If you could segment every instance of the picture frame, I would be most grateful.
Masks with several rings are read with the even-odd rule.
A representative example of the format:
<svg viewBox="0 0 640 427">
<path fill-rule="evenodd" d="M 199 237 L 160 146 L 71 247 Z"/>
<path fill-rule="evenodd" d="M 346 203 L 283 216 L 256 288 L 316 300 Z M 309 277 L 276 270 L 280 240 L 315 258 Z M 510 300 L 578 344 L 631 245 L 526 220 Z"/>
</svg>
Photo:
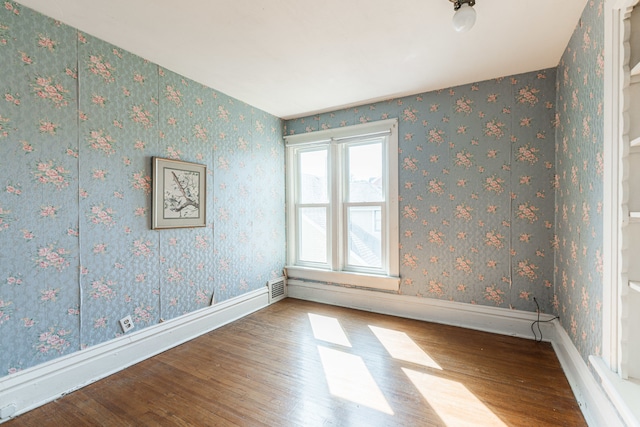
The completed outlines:
<svg viewBox="0 0 640 427">
<path fill-rule="evenodd" d="M 158 157 L 152 157 L 152 229 L 193 228 L 206 226 L 206 179 L 207 169 L 205 165 Z"/>
</svg>

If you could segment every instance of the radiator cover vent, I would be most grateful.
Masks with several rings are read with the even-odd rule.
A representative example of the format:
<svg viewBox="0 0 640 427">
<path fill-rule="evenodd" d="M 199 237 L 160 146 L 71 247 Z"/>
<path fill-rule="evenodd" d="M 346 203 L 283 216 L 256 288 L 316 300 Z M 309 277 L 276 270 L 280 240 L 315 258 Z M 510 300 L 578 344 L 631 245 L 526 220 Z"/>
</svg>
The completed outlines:
<svg viewBox="0 0 640 427">
<path fill-rule="evenodd" d="M 287 293 L 286 278 L 283 276 L 278 278 L 271 280 L 267 283 L 268 288 L 269 300 L 269 305 L 276 302 L 287 297 Z"/>
</svg>

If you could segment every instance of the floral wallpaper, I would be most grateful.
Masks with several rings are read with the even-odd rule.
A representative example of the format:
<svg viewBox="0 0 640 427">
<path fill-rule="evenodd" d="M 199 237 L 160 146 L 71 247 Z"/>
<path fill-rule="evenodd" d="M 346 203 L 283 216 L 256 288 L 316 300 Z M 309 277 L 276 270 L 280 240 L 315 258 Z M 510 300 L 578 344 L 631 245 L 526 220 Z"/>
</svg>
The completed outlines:
<svg viewBox="0 0 640 427">
<path fill-rule="evenodd" d="M 0 10 L 0 262 L 0 331 L 3 350 L 0 354 L 0 377 L 111 339 L 122 333 L 117 320 L 130 313 L 139 329 L 263 287 L 268 279 L 281 274 L 285 254 L 284 179 L 284 155 L 281 120 L 261 111 L 8 0 Z M 151 156 L 167 157 L 208 165 L 207 228 L 150 230 Z"/>
<path fill-rule="evenodd" d="M 591 354 L 601 355 L 602 329 L 602 279 L 603 219 L 602 214 L 603 192 L 603 137 L 604 120 L 602 115 L 604 91 L 604 1 L 589 1 L 559 64 L 557 74 L 557 120 L 558 125 L 556 139 L 556 208 L 557 248 L 555 281 L 556 287 L 556 305 L 561 322 L 585 360 Z"/>
<path fill-rule="evenodd" d="M 536 311 L 534 296 L 544 312 L 554 312 L 554 188 L 555 156 L 554 150 L 555 68 L 487 81 L 289 121 L 285 122 L 286 134 L 302 133 L 394 117 L 399 117 L 400 224 L 401 294 L 531 311 Z"/>
<path fill-rule="evenodd" d="M 394 117 L 400 119 L 401 289 L 402 294 L 535 311 L 534 296 L 544 312 L 556 314 L 586 362 L 590 354 L 601 354 L 603 226 L 602 222 L 603 172 L 604 1 L 588 2 L 557 68 L 484 82 L 287 121 L 284 129 L 288 135 Z"/>
<path fill-rule="evenodd" d="M 0 10 L 0 316 L 1 346 L 12 350 L 0 352 L 0 377 L 114 338 L 121 333 L 117 320 L 130 313 L 139 329 L 262 287 L 268 279 L 280 274 L 285 261 L 284 160 L 282 133 L 293 134 L 394 117 L 399 117 L 401 294 L 530 311 L 536 310 L 535 296 L 543 312 L 556 313 L 583 356 L 600 353 L 602 274 L 602 196 L 603 0 L 590 1 L 557 68 L 496 79 L 288 121 L 277 118 L 8 0 Z M 207 164 L 208 203 L 206 228 L 155 231 L 150 229 L 151 156 L 159 156 Z"/>
</svg>

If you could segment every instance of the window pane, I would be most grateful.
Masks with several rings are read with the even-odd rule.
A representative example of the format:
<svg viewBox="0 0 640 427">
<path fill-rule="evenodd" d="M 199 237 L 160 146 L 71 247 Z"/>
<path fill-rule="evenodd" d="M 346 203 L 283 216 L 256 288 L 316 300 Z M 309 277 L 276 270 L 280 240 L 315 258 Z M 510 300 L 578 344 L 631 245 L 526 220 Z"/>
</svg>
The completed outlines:
<svg viewBox="0 0 640 427">
<path fill-rule="evenodd" d="M 328 185 L 327 179 L 328 175 L 327 170 L 327 161 L 328 149 L 309 151 L 299 153 L 299 166 L 300 198 L 299 203 L 305 204 L 310 203 L 328 203 L 327 191 Z"/>
<path fill-rule="evenodd" d="M 299 213 L 299 255 L 300 261 L 323 263 L 327 263 L 327 209 L 323 207 L 319 208 L 315 207 L 311 208 L 300 208 Z"/>
<path fill-rule="evenodd" d="M 381 206 L 372 206 L 360 207 L 348 207 L 348 264 L 354 266 L 381 268 L 382 264 L 381 255 L 382 251 L 380 223 L 381 215 Z"/>
<path fill-rule="evenodd" d="M 375 142 L 366 144 L 352 145 L 347 148 L 348 152 L 348 174 L 349 178 L 347 194 L 349 202 L 361 202 L 384 201 L 382 173 L 382 142 Z"/>
</svg>

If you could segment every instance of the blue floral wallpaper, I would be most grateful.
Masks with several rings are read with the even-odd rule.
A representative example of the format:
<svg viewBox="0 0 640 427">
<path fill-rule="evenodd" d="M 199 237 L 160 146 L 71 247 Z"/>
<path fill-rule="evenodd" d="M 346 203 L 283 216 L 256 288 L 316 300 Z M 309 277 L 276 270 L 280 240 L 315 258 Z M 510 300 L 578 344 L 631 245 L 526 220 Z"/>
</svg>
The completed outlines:
<svg viewBox="0 0 640 427">
<path fill-rule="evenodd" d="M 265 286 L 267 279 L 280 275 L 285 261 L 284 158 L 281 120 L 261 111 L 7 0 L 0 10 L 0 220 L 0 329 L 3 350 L 0 354 L 0 377 L 111 339 L 122 333 L 117 320 L 130 313 L 138 329 L 236 296 Z M 150 227 L 151 156 L 165 157 L 205 164 L 208 168 L 207 228 L 154 231 Z"/>
<path fill-rule="evenodd" d="M 604 120 L 602 115 L 604 91 L 604 1 L 589 1 L 561 60 L 557 72 L 557 120 L 558 126 L 556 140 L 556 210 L 557 248 L 555 281 L 556 287 L 556 297 L 555 304 L 564 327 L 585 359 L 591 354 L 601 355 L 602 331 L 602 280 L 603 218 L 602 214 L 603 192 L 603 137 Z"/>
<path fill-rule="evenodd" d="M 286 134 L 307 132 L 394 117 L 399 117 L 400 215 L 401 294 L 532 311 L 536 309 L 534 296 L 544 312 L 553 312 L 554 238 L 554 156 L 555 68 L 537 72 L 497 79 L 289 121 L 285 122 Z"/>
<path fill-rule="evenodd" d="M 602 214 L 603 169 L 604 1 L 588 2 L 557 68 L 484 82 L 287 121 L 284 128 L 287 134 L 308 132 L 392 117 L 400 118 L 401 276 L 401 294 L 534 311 L 534 296 L 544 312 L 556 314 L 586 362 L 590 354 L 601 354 L 603 221 Z"/>
<path fill-rule="evenodd" d="M 545 313 L 557 313 L 582 356 L 600 353 L 602 282 L 602 196 L 603 0 L 590 1 L 557 68 L 491 80 L 283 122 L 271 115 L 7 0 L 0 9 L 0 312 L 2 343 L 0 377 L 114 338 L 120 334 L 118 319 L 130 313 L 138 329 L 262 287 L 268 279 L 280 274 L 285 261 L 284 156 L 282 133 L 294 134 L 394 117 L 400 118 L 400 221 L 401 294 L 535 312 L 534 296 Z M 208 165 L 207 228 L 154 231 L 150 229 L 151 156 L 161 156 Z"/>
</svg>

